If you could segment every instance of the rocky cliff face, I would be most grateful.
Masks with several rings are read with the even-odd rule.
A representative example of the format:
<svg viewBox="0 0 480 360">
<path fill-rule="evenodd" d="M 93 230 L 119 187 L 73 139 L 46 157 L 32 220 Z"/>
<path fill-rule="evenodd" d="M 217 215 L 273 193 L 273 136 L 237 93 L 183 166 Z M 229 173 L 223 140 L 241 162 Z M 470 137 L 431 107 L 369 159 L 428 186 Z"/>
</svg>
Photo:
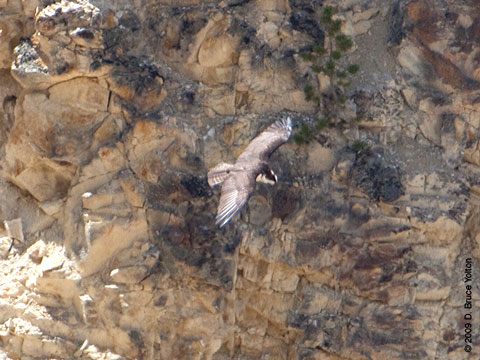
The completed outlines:
<svg viewBox="0 0 480 360">
<path fill-rule="evenodd" d="M 467 359 L 466 345 L 471 345 L 470 359 L 480 356 L 480 267 L 480 58 L 480 5 L 473 1 L 380 1 L 343 0 L 338 2 L 293 0 L 219 1 L 102 1 L 0 0 L 0 220 L 0 357 L 8 359 L 388 359 Z M 206 171 L 218 162 L 235 160 L 251 138 L 277 118 L 289 114 L 298 125 L 312 120 L 315 108 L 303 92 L 307 66 L 298 54 L 326 38 L 317 21 L 321 7 L 332 2 L 345 32 L 355 43 L 347 58 L 361 67 L 348 94 L 348 111 L 340 115 L 350 126 L 329 126 L 307 146 L 289 142 L 272 155 L 271 164 L 281 180 L 274 188 L 260 185 L 241 215 L 220 231 L 213 224 L 220 191 L 207 187 Z M 466 285 L 473 286 L 472 309 L 466 309 Z M 472 344 L 465 342 L 468 327 L 472 327 Z M 365 147 L 355 150 L 354 144 L 360 141 Z M 471 269 L 472 281 L 464 282 Z"/>
</svg>

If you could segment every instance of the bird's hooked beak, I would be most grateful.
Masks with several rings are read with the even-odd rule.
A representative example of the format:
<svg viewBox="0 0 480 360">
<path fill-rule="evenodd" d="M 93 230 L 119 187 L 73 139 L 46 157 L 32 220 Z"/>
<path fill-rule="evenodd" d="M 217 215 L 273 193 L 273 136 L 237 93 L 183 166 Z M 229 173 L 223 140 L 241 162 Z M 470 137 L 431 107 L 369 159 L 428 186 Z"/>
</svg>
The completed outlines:
<svg viewBox="0 0 480 360">
<path fill-rule="evenodd" d="M 278 182 L 278 178 L 276 174 L 272 171 L 271 170 L 271 174 L 273 178 L 273 182 L 276 183 Z"/>
<path fill-rule="evenodd" d="M 278 178 L 274 172 L 270 169 L 268 171 L 264 173 L 259 173 L 261 174 L 257 175 L 256 180 L 257 182 L 261 182 L 266 184 L 273 185 L 278 181 Z"/>
</svg>

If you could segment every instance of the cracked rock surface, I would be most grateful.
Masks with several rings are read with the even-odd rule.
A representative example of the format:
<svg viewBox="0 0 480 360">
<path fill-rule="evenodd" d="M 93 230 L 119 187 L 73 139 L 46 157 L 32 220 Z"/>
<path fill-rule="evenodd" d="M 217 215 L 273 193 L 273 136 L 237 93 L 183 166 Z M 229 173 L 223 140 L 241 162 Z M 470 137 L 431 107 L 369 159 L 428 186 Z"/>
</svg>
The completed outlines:
<svg viewBox="0 0 480 360">
<path fill-rule="evenodd" d="M 357 0 L 323 1 L 283 0 L 231 1 L 88 1 L 0 0 L 0 309 L 0 359 L 469 359 L 480 358 L 480 274 L 480 79 L 479 64 L 480 4 L 470 1 L 410 0 L 405 1 Z M 302 146 L 291 140 L 272 155 L 270 163 L 280 179 L 274 187 L 260 184 L 240 215 L 221 230 L 214 226 L 219 190 L 209 188 L 205 175 L 217 162 L 233 162 L 253 137 L 278 118 L 289 115 L 297 126 L 315 121 L 314 105 L 304 99 L 306 64 L 298 54 L 327 39 L 317 20 L 323 4 L 335 5 L 343 30 L 355 43 L 346 58 L 361 67 L 353 81 L 342 117 L 356 119 L 348 126 L 327 126 L 314 141 Z M 471 354 L 465 353 L 465 314 L 473 312 Z M 471 311 L 465 308 L 468 258 L 471 262 Z"/>
</svg>

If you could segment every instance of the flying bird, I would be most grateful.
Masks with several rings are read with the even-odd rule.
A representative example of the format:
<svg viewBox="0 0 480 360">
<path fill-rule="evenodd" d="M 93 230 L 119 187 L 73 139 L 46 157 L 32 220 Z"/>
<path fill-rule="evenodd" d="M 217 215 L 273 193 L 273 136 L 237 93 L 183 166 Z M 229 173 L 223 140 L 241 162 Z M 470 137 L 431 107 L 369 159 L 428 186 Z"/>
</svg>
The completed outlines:
<svg viewBox="0 0 480 360">
<path fill-rule="evenodd" d="M 254 191 L 257 182 L 261 182 L 273 185 L 277 182 L 277 177 L 268 164 L 268 159 L 275 150 L 289 139 L 292 131 L 292 123 L 290 118 L 276 121 L 255 138 L 251 142 L 238 158 L 235 164 L 221 163 L 217 165 L 208 172 L 208 182 L 211 187 L 223 183 L 216 218 L 216 224 L 222 227 L 230 221 L 240 211 Z"/>
</svg>

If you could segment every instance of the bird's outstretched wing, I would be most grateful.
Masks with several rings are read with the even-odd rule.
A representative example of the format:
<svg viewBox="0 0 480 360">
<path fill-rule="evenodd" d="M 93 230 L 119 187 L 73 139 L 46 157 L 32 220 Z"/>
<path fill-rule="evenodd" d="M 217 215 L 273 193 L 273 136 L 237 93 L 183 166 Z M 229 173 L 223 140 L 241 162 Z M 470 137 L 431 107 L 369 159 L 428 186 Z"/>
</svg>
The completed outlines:
<svg viewBox="0 0 480 360">
<path fill-rule="evenodd" d="M 221 163 L 212 168 L 208 173 L 208 182 L 211 187 L 221 183 L 225 180 L 230 176 L 232 168 L 234 168 L 234 165 L 225 163 Z"/>
<path fill-rule="evenodd" d="M 221 194 L 217 211 L 216 224 L 222 227 L 226 224 L 240 211 L 247 201 L 254 189 L 254 185 L 249 177 L 249 174 L 245 173 L 239 173 L 226 179 L 222 186 Z"/>
<path fill-rule="evenodd" d="M 290 117 L 286 119 L 278 120 L 266 129 L 250 142 L 250 143 L 240 156 L 237 161 L 251 159 L 257 159 L 266 161 L 275 150 L 281 145 L 287 141 L 291 134 L 292 130 L 292 125 Z"/>
</svg>

